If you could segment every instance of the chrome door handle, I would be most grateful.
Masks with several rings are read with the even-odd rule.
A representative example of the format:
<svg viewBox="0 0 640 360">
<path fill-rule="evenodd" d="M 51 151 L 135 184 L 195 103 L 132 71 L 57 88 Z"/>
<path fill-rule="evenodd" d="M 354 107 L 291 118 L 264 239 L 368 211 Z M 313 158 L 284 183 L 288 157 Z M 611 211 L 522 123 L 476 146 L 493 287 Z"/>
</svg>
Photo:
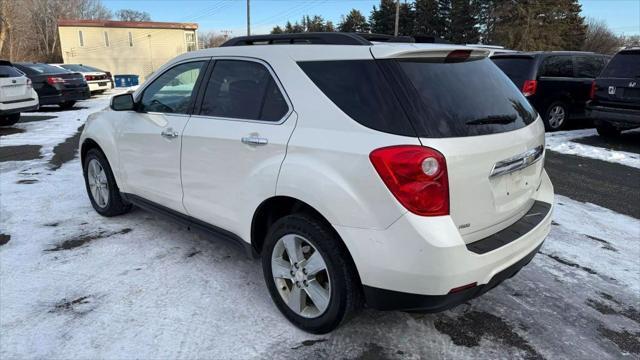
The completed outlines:
<svg viewBox="0 0 640 360">
<path fill-rule="evenodd" d="M 161 136 L 165 137 L 170 139 L 175 138 L 179 136 L 179 133 L 175 131 L 171 128 L 167 128 L 161 132 Z"/>
<path fill-rule="evenodd" d="M 243 143 L 251 145 L 267 145 L 268 143 L 268 139 L 255 136 L 251 136 L 249 137 L 243 137 L 241 140 Z"/>
</svg>

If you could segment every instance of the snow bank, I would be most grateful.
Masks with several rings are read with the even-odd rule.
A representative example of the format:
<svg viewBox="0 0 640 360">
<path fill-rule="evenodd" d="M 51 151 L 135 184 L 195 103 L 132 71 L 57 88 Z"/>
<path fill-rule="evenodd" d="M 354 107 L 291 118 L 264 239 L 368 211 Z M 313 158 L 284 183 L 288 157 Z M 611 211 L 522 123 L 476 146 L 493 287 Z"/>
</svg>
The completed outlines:
<svg viewBox="0 0 640 360">
<path fill-rule="evenodd" d="M 584 130 L 578 130 L 554 132 L 546 134 L 546 148 L 550 150 L 565 154 L 576 155 L 620 164 L 637 168 L 640 168 L 640 155 L 633 153 L 609 149 L 582 144 L 570 140 L 592 136 L 598 136 L 596 129 L 586 129 Z"/>
</svg>

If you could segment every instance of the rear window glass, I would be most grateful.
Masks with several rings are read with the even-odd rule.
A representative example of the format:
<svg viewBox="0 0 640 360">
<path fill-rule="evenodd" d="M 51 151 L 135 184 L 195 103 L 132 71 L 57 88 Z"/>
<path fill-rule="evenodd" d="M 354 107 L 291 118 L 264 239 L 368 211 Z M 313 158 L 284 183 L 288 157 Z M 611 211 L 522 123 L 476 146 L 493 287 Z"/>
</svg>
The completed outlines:
<svg viewBox="0 0 640 360">
<path fill-rule="evenodd" d="M 72 64 L 65 64 L 63 65 L 59 65 L 63 68 L 70 71 L 75 72 L 92 72 L 94 71 L 82 65 Z"/>
<path fill-rule="evenodd" d="M 491 59 L 520 89 L 524 85 L 524 81 L 532 78 L 533 59 L 528 57 L 495 57 Z"/>
<path fill-rule="evenodd" d="M 26 72 L 31 75 L 48 74 L 66 73 L 69 71 L 57 67 L 46 64 L 20 64 L 20 67 Z"/>
<path fill-rule="evenodd" d="M 601 77 L 621 78 L 635 78 L 640 77 L 640 51 L 626 51 L 618 53 L 614 56 L 603 71 Z"/>
<path fill-rule="evenodd" d="M 506 75 L 488 59 L 451 63 L 440 61 L 411 60 L 379 60 L 319 62 L 302 63 L 302 68 L 327 96 L 346 113 L 361 124 L 379 130 L 396 134 L 436 138 L 472 136 L 499 133 L 519 129 L 533 122 L 537 115 L 526 99 Z"/>
<path fill-rule="evenodd" d="M 18 70 L 15 67 L 7 65 L 0 65 L 0 78 L 15 77 L 19 77 L 24 75 Z"/>
<path fill-rule="evenodd" d="M 353 119 L 363 125 L 373 129 L 389 133 L 408 136 L 417 136 L 400 104 L 393 94 L 391 86 L 385 81 L 383 72 L 374 60 L 349 60 L 347 61 L 315 61 L 298 63 L 302 69 L 323 93 L 343 111 Z"/>
</svg>

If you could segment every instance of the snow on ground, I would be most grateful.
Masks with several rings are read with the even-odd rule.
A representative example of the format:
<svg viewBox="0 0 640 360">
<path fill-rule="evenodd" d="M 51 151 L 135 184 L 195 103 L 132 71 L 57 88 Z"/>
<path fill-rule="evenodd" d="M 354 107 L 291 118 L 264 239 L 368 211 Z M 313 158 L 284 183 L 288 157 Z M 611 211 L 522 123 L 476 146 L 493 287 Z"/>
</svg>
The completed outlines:
<svg viewBox="0 0 640 360">
<path fill-rule="evenodd" d="M 598 136 L 596 129 L 585 129 L 583 130 L 561 131 L 546 134 L 546 148 L 557 152 L 572 155 L 576 155 L 617 163 L 631 167 L 640 168 L 640 155 L 633 153 L 603 148 L 570 141 L 574 139 L 592 136 Z"/>
<path fill-rule="evenodd" d="M 615 359 L 640 357 L 640 242 L 640 221 L 603 208 L 558 196 L 551 234 L 537 257 L 517 275 L 478 299 L 441 314 L 414 314 L 366 310 L 333 333 L 322 336 L 308 335 L 289 324 L 273 305 L 264 286 L 259 262 L 246 258 L 240 250 L 222 241 L 208 239 L 139 209 L 121 217 L 103 218 L 94 212 L 86 195 L 79 162 L 76 158 L 54 171 L 44 163 L 50 155 L 46 152 L 43 159 L 0 164 L 0 288 L 0 359 L 37 358 L 59 359 L 78 358 L 234 358 L 434 358 L 494 358 Z M 0 152 L 8 140 L 28 144 L 51 144 L 62 141 L 70 133 L 61 129 L 48 137 L 33 131 L 0 137 Z M 86 101 L 88 107 L 100 108 L 103 99 Z M 77 128 L 58 119 L 51 121 L 62 127 Z"/>
</svg>

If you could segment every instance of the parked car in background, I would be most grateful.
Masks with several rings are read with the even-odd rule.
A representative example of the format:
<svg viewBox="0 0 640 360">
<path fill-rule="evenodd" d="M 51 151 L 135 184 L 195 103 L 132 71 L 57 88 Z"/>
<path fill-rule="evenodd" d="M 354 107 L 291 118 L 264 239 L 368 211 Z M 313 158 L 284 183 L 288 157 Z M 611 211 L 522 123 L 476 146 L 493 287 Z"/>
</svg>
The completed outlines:
<svg viewBox="0 0 640 360">
<path fill-rule="evenodd" d="M 97 72 L 102 72 L 106 74 L 110 82 L 110 88 L 112 89 L 115 87 L 114 80 L 113 76 L 111 72 L 96 68 L 95 67 L 83 64 L 82 65 L 82 66 L 92 71 Z"/>
<path fill-rule="evenodd" d="M 91 93 L 102 93 L 112 88 L 111 80 L 109 75 L 102 71 L 96 71 L 95 69 L 85 66 L 81 64 L 50 64 L 52 65 L 73 72 L 82 74 L 88 84 Z"/>
<path fill-rule="evenodd" d="M 18 122 L 22 112 L 37 110 L 39 105 L 38 96 L 32 86 L 32 82 L 25 74 L 14 67 L 12 63 L 8 61 L 0 60 L 0 126 L 5 126 L 12 125 Z"/>
<path fill-rule="evenodd" d="M 591 100 L 587 106 L 587 113 L 594 122 L 599 134 L 603 136 L 614 136 L 619 135 L 621 131 L 640 127 L 640 48 L 636 47 L 622 50 L 613 57 L 602 72 L 592 83 Z"/>
<path fill-rule="evenodd" d="M 502 69 L 522 92 L 541 115 L 547 130 L 552 131 L 559 130 L 565 127 L 569 119 L 586 119 L 585 109 L 586 103 L 589 99 L 592 81 L 601 71 L 608 60 L 608 56 L 586 52 L 557 52 L 539 52 L 504 54 L 494 55 L 492 59 L 496 65 Z"/>
<path fill-rule="evenodd" d="M 287 319 L 304 330 L 316 333 L 330 332 L 364 304 L 382 310 L 442 311 L 480 295 L 515 274 L 534 257 L 550 230 L 554 189 L 544 169 L 544 125 L 535 110 L 504 74 L 487 57 L 488 51 L 458 45 L 370 42 L 363 36 L 350 33 L 303 33 L 232 38 L 220 48 L 188 52 L 166 63 L 135 92 L 113 96 L 110 107 L 89 117 L 80 139 L 85 187 L 94 210 L 105 217 L 125 214 L 134 205 L 159 212 L 239 244 L 251 255 L 261 257 L 265 282 L 274 302 Z"/>
<path fill-rule="evenodd" d="M 64 109 L 72 108 L 77 100 L 84 100 L 90 98 L 90 92 L 89 87 L 81 73 L 74 73 L 64 69 L 43 63 L 18 63 L 14 66 L 24 73 L 32 82 L 33 88 L 38 94 L 40 105 L 58 105 Z"/>
</svg>

